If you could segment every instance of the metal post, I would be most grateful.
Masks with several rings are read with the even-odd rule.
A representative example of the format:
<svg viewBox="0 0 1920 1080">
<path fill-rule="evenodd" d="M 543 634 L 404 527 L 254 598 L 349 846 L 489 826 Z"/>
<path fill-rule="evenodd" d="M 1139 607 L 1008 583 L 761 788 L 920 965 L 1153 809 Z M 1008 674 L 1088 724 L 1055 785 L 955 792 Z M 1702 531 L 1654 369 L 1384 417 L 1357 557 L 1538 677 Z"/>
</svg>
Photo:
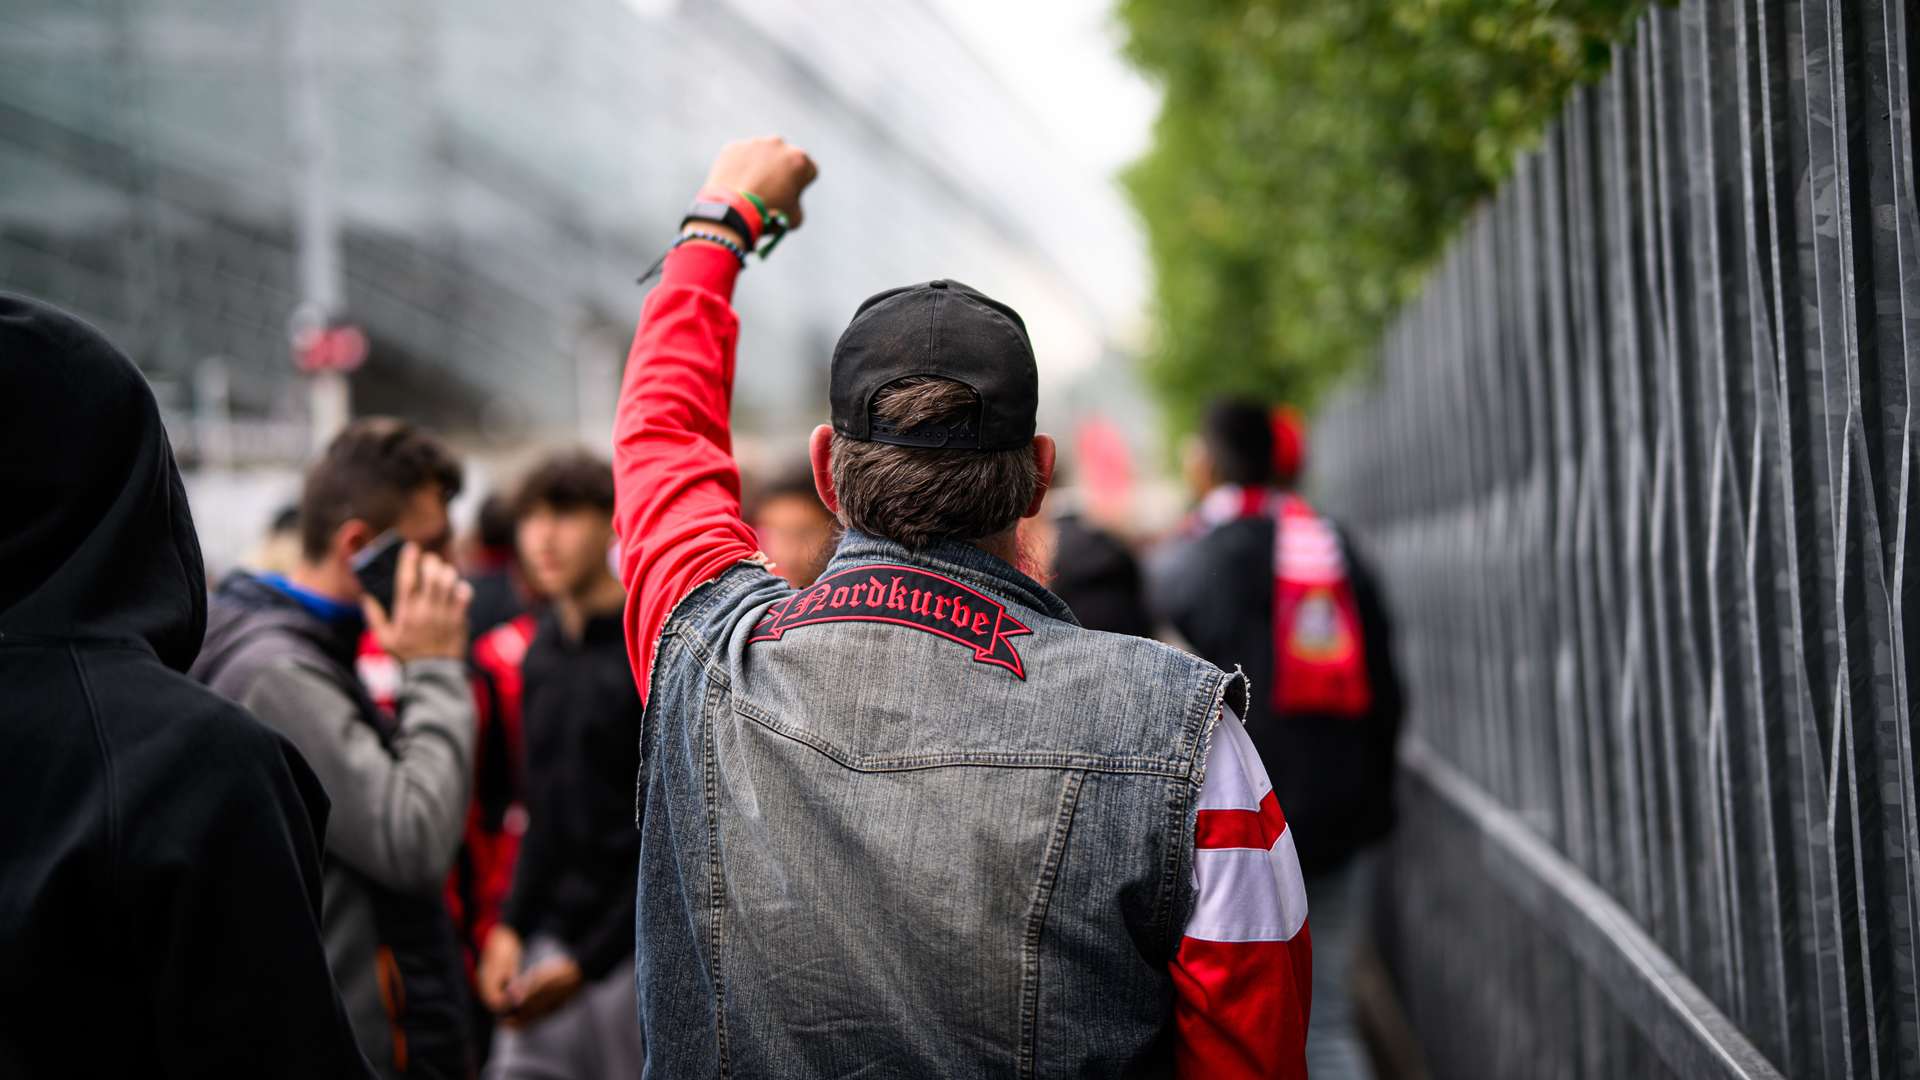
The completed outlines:
<svg viewBox="0 0 1920 1080">
<path fill-rule="evenodd" d="M 202 465 L 223 469 L 232 467 L 234 455 L 230 401 L 229 365 L 225 357 L 209 356 L 196 367 L 194 378 L 194 422 L 196 455 Z"/>
<path fill-rule="evenodd" d="M 288 46 L 290 144 L 295 190 L 295 239 L 297 280 L 302 301 L 290 321 L 290 338 L 297 343 L 304 333 L 329 326 L 344 306 L 339 227 L 334 187 L 334 146 L 327 108 L 329 92 L 318 23 L 319 13 L 315 0 L 290 0 Z M 322 449 L 349 420 L 350 396 L 345 373 L 329 370 L 309 375 L 310 430 L 314 450 Z"/>
</svg>

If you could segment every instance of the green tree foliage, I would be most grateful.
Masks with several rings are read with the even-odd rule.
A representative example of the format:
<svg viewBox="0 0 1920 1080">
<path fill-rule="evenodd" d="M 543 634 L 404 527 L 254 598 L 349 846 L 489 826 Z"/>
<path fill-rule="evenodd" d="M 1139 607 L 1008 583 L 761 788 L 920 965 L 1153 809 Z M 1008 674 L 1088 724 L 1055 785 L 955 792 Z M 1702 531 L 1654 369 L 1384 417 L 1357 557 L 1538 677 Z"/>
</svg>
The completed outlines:
<svg viewBox="0 0 1920 1080">
<path fill-rule="evenodd" d="M 1516 152 L 1535 141 L 1572 84 L 1605 71 L 1615 42 L 1644 6 L 1643 0 L 1118 0 L 1130 58 L 1160 84 L 1165 95 L 1150 152 L 1127 172 L 1125 182 L 1146 223 L 1155 273 L 1155 341 L 1147 373 L 1178 421 L 1189 419 L 1204 400 L 1222 391 L 1306 401 L 1366 353 L 1461 219 L 1505 175 Z"/>
</svg>

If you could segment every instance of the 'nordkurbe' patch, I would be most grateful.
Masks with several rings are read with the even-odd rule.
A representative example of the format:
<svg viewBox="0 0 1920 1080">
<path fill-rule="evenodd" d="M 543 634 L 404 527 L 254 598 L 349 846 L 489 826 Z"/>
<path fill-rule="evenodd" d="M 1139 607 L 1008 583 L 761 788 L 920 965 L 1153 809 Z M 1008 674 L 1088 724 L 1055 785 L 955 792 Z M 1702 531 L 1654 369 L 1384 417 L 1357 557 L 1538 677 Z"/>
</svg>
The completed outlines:
<svg viewBox="0 0 1920 1080">
<path fill-rule="evenodd" d="M 1007 638 L 1033 632 L 1006 612 L 1002 603 L 955 580 L 920 569 L 896 565 L 865 565 L 832 574 L 771 607 L 754 627 L 748 642 L 778 640 L 787 632 L 800 626 L 843 621 L 880 622 L 922 630 L 972 648 L 974 662 L 1002 666 L 1024 680 L 1022 660 Z"/>
</svg>

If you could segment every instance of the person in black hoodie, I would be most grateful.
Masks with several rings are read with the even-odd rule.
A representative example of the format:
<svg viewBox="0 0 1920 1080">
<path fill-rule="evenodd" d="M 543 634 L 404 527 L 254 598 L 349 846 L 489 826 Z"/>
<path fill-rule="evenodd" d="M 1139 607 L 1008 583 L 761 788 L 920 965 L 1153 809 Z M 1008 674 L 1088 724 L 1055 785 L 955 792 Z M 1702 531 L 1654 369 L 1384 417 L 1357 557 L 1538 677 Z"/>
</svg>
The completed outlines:
<svg viewBox="0 0 1920 1080">
<path fill-rule="evenodd" d="M 0 984 L 0 1076 L 369 1077 L 329 971 L 319 932 L 321 849 L 329 802 L 312 772 L 287 741 L 183 674 L 201 647 L 207 608 L 204 569 L 187 501 L 152 394 L 134 366 L 95 330 L 63 312 L 23 297 L 0 298 L 0 662 Z"/>
</svg>

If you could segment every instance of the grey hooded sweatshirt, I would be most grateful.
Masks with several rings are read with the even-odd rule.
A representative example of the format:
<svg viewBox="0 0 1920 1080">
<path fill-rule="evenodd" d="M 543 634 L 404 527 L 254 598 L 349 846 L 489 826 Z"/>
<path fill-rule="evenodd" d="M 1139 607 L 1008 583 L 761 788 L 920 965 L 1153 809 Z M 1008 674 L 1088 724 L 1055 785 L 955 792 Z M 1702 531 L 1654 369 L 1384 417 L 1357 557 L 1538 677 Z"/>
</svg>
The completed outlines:
<svg viewBox="0 0 1920 1080">
<path fill-rule="evenodd" d="M 326 838 L 323 931 L 327 952 L 361 1047 L 382 1075 L 394 1077 L 466 1077 L 472 1069 L 466 984 L 455 934 L 443 900 L 443 885 L 462 838 L 470 787 L 476 713 L 461 660 L 421 660 L 406 665 L 397 721 L 377 709 L 354 674 L 353 661 L 363 624 L 355 613 L 325 618 L 282 583 L 238 573 L 224 580 L 212 603 L 205 647 L 191 673 L 243 704 L 300 749 L 334 803 Z"/>
</svg>

